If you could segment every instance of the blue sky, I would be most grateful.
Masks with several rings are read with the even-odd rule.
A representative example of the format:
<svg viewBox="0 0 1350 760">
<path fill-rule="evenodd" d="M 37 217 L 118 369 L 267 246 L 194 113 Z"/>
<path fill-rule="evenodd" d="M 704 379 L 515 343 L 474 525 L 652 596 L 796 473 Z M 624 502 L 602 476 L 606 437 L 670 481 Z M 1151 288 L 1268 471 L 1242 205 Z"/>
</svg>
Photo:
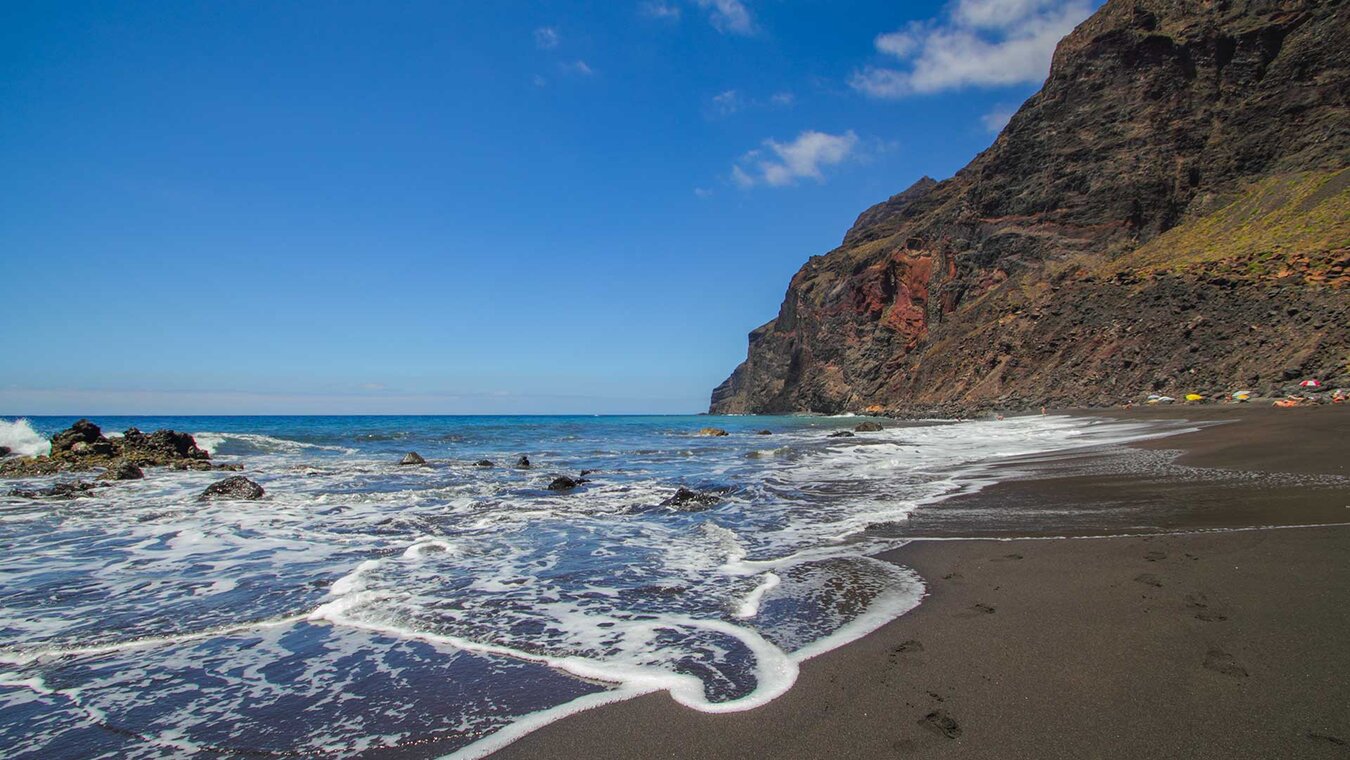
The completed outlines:
<svg viewBox="0 0 1350 760">
<path fill-rule="evenodd" d="M 954 0 L 950 3 L 717 0 L 598 0 L 594 2 L 4 3 L 0 11 L 0 270 L 6 308 L 0 343 L 0 413 L 658 413 L 703 411 L 710 391 L 744 357 L 746 332 L 775 316 L 789 278 L 808 257 L 834 248 L 859 212 L 926 175 L 946 178 L 989 144 L 1005 119 L 1043 81 L 1054 42 L 1093 10 L 1095 0 Z"/>
</svg>

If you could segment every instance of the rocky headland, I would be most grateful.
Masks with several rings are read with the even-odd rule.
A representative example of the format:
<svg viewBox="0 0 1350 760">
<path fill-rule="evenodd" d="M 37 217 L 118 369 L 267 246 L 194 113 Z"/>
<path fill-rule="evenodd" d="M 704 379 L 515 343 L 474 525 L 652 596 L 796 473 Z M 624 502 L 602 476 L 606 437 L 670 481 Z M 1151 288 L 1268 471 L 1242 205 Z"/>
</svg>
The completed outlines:
<svg viewBox="0 0 1350 760">
<path fill-rule="evenodd" d="M 777 318 L 751 332 L 747 359 L 711 394 L 712 413 L 845 412 L 963 415 L 989 409 L 1115 405 L 1155 394 L 1223 396 L 1240 389 L 1276 394 L 1307 377 L 1350 387 L 1350 75 L 1350 7 L 1338 2 L 1294 1 L 1111 0 L 1059 44 L 1045 87 L 1022 106 L 990 148 L 945 182 L 927 178 L 861 214 L 836 250 L 810 259 L 791 281 Z"/>
</svg>

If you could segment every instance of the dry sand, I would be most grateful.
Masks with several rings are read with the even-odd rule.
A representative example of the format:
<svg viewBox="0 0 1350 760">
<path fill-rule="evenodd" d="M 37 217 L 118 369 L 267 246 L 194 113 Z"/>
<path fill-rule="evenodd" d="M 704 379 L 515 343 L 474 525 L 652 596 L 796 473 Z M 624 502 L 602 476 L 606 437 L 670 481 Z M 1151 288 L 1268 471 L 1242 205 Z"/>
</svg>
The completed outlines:
<svg viewBox="0 0 1350 760">
<path fill-rule="evenodd" d="M 1339 408 L 1277 410 L 1255 407 L 1112 411 L 1111 416 L 1238 420 L 1144 446 L 1187 450 L 1185 466 L 1308 474 L 1311 482 L 1254 480 L 1250 487 L 1217 486 L 1209 480 L 1178 483 L 1137 476 L 1073 475 L 1001 484 L 947 503 L 953 510 L 1026 510 L 1042 536 L 1062 509 L 1106 500 L 1115 506 L 1104 512 L 1154 535 L 1057 539 L 1018 537 L 1013 530 L 981 540 L 919 540 L 885 557 L 917 570 L 928 582 L 929 597 L 913 611 L 863 639 L 808 662 L 791 692 L 759 710 L 723 715 L 699 714 L 659 693 L 575 715 L 530 734 L 494 755 L 498 758 L 813 758 L 858 757 L 1102 758 L 1179 757 L 1217 758 L 1350 757 L 1350 525 L 1307 525 L 1350 522 L 1350 490 L 1315 476 L 1345 475 L 1350 455 L 1350 410 Z M 1205 533 L 1216 526 L 1242 530 Z"/>
</svg>

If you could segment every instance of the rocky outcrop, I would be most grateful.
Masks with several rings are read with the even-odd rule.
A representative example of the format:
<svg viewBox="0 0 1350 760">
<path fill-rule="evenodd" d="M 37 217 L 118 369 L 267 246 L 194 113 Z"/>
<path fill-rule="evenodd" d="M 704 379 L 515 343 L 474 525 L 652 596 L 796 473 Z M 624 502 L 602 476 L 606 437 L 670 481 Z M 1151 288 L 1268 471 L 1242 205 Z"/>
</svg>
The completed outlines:
<svg viewBox="0 0 1350 760">
<path fill-rule="evenodd" d="M 31 457 L 6 458 L 0 465 L 0 477 L 24 477 L 46 475 L 67 471 L 111 470 L 128 465 L 136 467 L 165 466 L 177 469 L 209 470 L 214 469 L 239 469 L 239 465 L 215 465 L 210 460 L 210 454 L 197 446 L 190 434 L 169 430 L 159 430 L 148 435 L 132 427 L 120 437 L 107 438 L 97 425 L 83 418 L 52 437 L 50 455 Z"/>
<path fill-rule="evenodd" d="M 426 465 L 426 460 L 416 452 L 409 452 L 400 460 L 399 464 L 403 466 L 418 465 Z"/>
<path fill-rule="evenodd" d="M 265 494 L 264 489 L 258 484 L 243 476 L 234 476 L 213 484 L 204 490 L 202 494 L 198 497 L 198 501 L 233 500 L 254 500 L 261 499 Z"/>
<path fill-rule="evenodd" d="M 866 421 L 855 426 L 853 431 L 860 432 L 878 432 L 884 429 L 882 425 L 874 421 Z"/>
<path fill-rule="evenodd" d="M 1152 392 L 1221 394 L 1239 388 L 1272 390 L 1293 374 L 1350 383 L 1350 247 L 1350 114 L 1345 93 L 1350 90 L 1350 5 L 1310 0 L 1111 0 L 1059 44 L 1045 87 L 1023 105 L 991 147 L 946 182 L 926 180 L 861 214 L 839 248 L 810 260 L 793 278 L 776 319 L 751 332 L 747 360 L 711 395 L 713 413 L 882 411 L 893 414 L 961 415 L 988 408 L 1115 404 Z"/>
<path fill-rule="evenodd" d="M 721 437 L 729 435 L 727 431 L 721 428 L 709 427 L 705 427 L 698 431 L 697 435 L 705 437 Z"/>
</svg>

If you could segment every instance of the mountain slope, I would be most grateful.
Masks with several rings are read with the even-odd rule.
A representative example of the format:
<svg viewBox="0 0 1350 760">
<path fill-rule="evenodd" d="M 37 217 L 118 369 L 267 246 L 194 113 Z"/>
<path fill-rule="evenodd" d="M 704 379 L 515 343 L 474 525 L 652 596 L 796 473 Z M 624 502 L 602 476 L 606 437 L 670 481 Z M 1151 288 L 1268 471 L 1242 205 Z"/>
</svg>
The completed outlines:
<svg viewBox="0 0 1350 760">
<path fill-rule="evenodd" d="M 898 412 L 960 412 L 989 407 L 1113 403 L 1147 392 L 1272 386 L 1303 374 L 1350 375 L 1350 161 L 1350 45 L 1350 12 L 1344 2 L 1222 2 L 1195 0 L 1112 0 L 1060 43 L 1045 87 L 1019 110 L 993 145 L 948 181 L 925 180 L 861 215 L 838 249 L 810 260 L 793 278 L 777 318 L 751 333 L 747 359 L 711 396 L 714 413 L 859 410 L 875 406 Z"/>
</svg>

